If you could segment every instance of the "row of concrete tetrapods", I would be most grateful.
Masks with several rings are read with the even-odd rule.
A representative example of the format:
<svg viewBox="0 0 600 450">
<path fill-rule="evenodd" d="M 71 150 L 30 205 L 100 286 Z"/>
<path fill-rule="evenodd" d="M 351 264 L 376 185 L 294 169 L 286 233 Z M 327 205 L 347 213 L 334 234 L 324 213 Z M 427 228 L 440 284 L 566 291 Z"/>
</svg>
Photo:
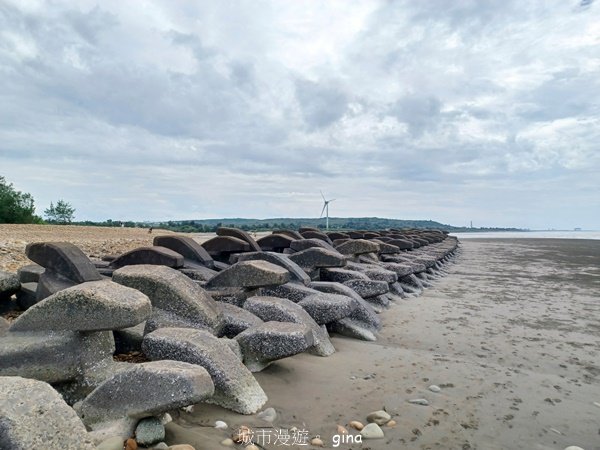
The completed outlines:
<svg viewBox="0 0 600 450">
<path fill-rule="evenodd" d="M 155 236 L 153 246 L 92 260 L 70 242 L 28 244 L 26 254 L 35 264 L 24 267 L 16 274 L 0 273 L 0 307 L 26 310 L 12 324 L 0 318 L 0 410 L 13 427 L 0 432 L 0 448 L 35 448 L 35 439 L 46 435 L 44 448 L 91 448 L 109 438 L 134 436 L 139 425 L 151 421 L 161 427 L 163 415 L 170 410 L 203 402 L 217 404 L 242 414 L 255 414 L 268 400 L 252 373 L 264 369 L 276 361 L 305 351 L 324 357 L 336 351 L 330 340 L 330 332 L 364 340 L 375 340 L 381 325 L 380 314 L 394 302 L 418 294 L 444 272 L 443 264 L 454 256 L 458 241 L 436 230 L 397 230 L 324 233 L 316 229 L 279 230 L 255 241 L 247 232 L 232 228 L 218 228 L 217 236 L 202 244 L 185 235 Z M 14 404 L 15 395 L 33 410 L 43 404 L 53 406 L 48 413 L 57 420 L 42 420 Z M 139 364 L 115 361 L 114 354 L 139 351 L 147 361 Z"/>
</svg>

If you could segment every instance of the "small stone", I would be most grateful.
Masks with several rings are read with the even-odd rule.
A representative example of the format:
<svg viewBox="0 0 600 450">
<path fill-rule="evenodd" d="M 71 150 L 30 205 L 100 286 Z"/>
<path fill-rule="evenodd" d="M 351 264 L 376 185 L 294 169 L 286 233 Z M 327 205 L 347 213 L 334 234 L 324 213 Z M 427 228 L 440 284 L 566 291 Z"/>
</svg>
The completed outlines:
<svg viewBox="0 0 600 450">
<path fill-rule="evenodd" d="M 166 450 L 170 447 L 164 442 L 161 442 L 157 444 L 153 447 L 153 450 Z"/>
<path fill-rule="evenodd" d="M 344 434 L 348 434 L 348 430 L 343 426 L 341 425 L 337 425 L 337 434 L 340 435 Z"/>
<path fill-rule="evenodd" d="M 270 423 L 274 422 L 277 416 L 276 412 L 274 408 L 270 407 L 258 413 L 257 417 L 262 420 Z"/>
<path fill-rule="evenodd" d="M 164 426 L 161 422 L 161 420 L 155 417 L 150 417 L 140 420 L 138 423 L 135 431 L 135 435 L 137 443 L 146 447 L 162 441 L 165 437 L 165 430 Z"/>
<path fill-rule="evenodd" d="M 169 423 L 173 421 L 172 416 L 168 413 L 164 413 L 161 418 L 161 422 L 163 425 L 167 425 Z"/>
<path fill-rule="evenodd" d="M 125 450 L 137 450 L 138 446 L 136 441 L 135 440 L 135 439 L 130 438 L 126 440 Z"/>
<path fill-rule="evenodd" d="M 254 434 L 253 430 L 247 426 L 241 425 L 232 436 L 232 440 L 236 443 L 241 443 L 250 441 Z"/>
<path fill-rule="evenodd" d="M 196 449 L 192 446 L 187 444 L 177 444 L 179 445 L 175 445 L 168 447 L 168 450 L 194 450 Z"/>
<path fill-rule="evenodd" d="M 389 420 L 391 421 L 387 422 L 386 426 L 389 427 L 395 427 L 397 424 L 395 420 Z"/>
<path fill-rule="evenodd" d="M 367 421 L 370 423 L 375 423 L 378 425 L 383 425 L 390 421 L 391 420 L 391 416 L 385 411 L 381 410 L 370 413 L 367 417 Z"/>
<path fill-rule="evenodd" d="M 431 385 L 427 388 L 432 392 L 437 393 L 441 391 L 441 388 L 439 386 L 435 385 Z"/>
<path fill-rule="evenodd" d="M 424 406 L 428 406 L 429 404 L 429 402 L 425 399 L 412 399 L 407 401 L 412 404 Z"/>
<path fill-rule="evenodd" d="M 312 446 L 319 447 L 324 447 L 324 443 L 320 438 L 316 437 L 312 439 L 311 439 L 310 443 Z"/>
<path fill-rule="evenodd" d="M 221 441 L 221 445 L 229 447 L 232 447 L 234 445 L 234 441 L 230 438 L 228 438 Z"/>
<path fill-rule="evenodd" d="M 227 429 L 228 427 L 228 425 L 223 421 L 217 420 L 215 423 L 214 427 L 217 429 Z"/>
<path fill-rule="evenodd" d="M 570 446 L 568 447 L 567 447 L 563 450 L 584 450 L 584 449 L 578 446 Z"/>
<path fill-rule="evenodd" d="M 600 403 L 598 402 L 593 402 L 593 403 L 595 406 L 600 408 Z"/>
<path fill-rule="evenodd" d="M 360 433 L 361 436 L 366 439 L 379 439 L 384 438 L 384 434 L 380 427 L 375 423 L 368 423 L 363 429 Z"/>
<path fill-rule="evenodd" d="M 359 431 L 361 431 L 364 427 L 364 426 L 361 422 L 357 421 L 351 421 L 349 424 L 349 426 Z"/>
<path fill-rule="evenodd" d="M 257 445 L 253 444 L 251 444 L 249 445 L 245 447 L 243 447 L 247 450 L 260 450 L 260 449 Z"/>
</svg>

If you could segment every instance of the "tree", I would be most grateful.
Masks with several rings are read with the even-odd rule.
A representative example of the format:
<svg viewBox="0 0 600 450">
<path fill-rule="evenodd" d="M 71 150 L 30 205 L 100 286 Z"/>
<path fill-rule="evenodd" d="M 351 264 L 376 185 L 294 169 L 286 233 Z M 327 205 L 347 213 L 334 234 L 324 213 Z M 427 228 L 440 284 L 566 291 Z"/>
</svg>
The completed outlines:
<svg viewBox="0 0 600 450">
<path fill-rule="evenodd" d="M 65 224 L 70 223 L 73 219 L 75 210 L 72 205 L 65 201 L 61 199 L 54 205 L 51 201 L 50 207 L 44 211 L 45 216 L 47 217 L 49 221 L 54 223 Z"/>
<path fill-rule="evenodd" d="M 23 193 L 14 189 L 12 183 L 7 183 L 4 177 L 0 176 L 0 223 L 41 223 L 42 219 L 34 214 L 35 209 L 33 197 L 28 193 Z"/>
</svg>

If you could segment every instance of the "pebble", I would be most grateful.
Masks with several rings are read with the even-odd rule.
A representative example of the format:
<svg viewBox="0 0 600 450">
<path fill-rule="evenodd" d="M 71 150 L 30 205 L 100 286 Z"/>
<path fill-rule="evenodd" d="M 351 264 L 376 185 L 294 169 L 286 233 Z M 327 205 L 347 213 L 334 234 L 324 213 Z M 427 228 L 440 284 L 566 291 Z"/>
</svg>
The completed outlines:
<svg viewBox="0 0 600 450">
<path fill-rule="evenodd" d="M 153 447 L 153 450 L 166 450 L 170 447 L 164 442 L 161 442 L 159 443 Z"/>
<path fill-rule="evenodd" d="M 134 440 L 136 439 L 128 438 L 126 442 L 125 450 L 137 450 L 138 446 L 136 441 Z"/>
<path fill-rule="evenodd" d="M 274 422 L 277 416 L 277 414 L 274 408 L 270 407 L 258 413 L 257 417 L 262 420 L 270 423 Z"/>
<path fill-rule="evenodd" d="M 164 440 L 165 436 L 165 430 L 164 426 L 161 422 L 161 420 L 155 417 L 150 417 L 139 420 L 135 430 L 135 435 L 137 443 L 143 446 L 149 446 Z"/>
<path fill-rule="evenodd" d="M 378 410 L 378 411 L 371 412 L 367 417 L 367 421 L 371 423 L 375 423 L 378 425 L 383 425 L 390 421 L 391 420 L 391 416 L 387 412 L 382 410 Z"/>
<path fill-rule="evenodd" d="M 232 447 L 234 445 L 234 441 L 232 439 L 228 438 L 221 441 L 221 445 L 229 447 Z"/>
<path fill-rule="evenodd" d="M 245 450 L 260 450 L 260 449 L 257 445 L 253 444 L 251 444 L 249 445 L 243 448 L 245 448 Z"/>
<path fill-rule="evenodd" d="M 351 421 L 349 424 L 349 426 L 359 431 L 363 429 L 364 427 L 364 426 L 361 422 L 357 421 Z"/>
<path fill-rule="evenodd" d="M 164 413 L 161 418 L 161 422 L 163 425 L 167 425 L 169 423 L 173 421 L 172 416 L 168 413 Z"/>
<path fill-rule="evenodd" d="M 584 449 L 578 446 L 570 446 L 568 447 L 567 447 L 563 450 L 584 450 Z"/>
<path fill-rule="evenodd" d="M 437 393 L 441 391 L 441 388 L 439 386 L 435 385 L 431 385 L 427 388 L 432 392 Z"/>
<path fill-rule="evenodd" d="M 554 428 L 550 428 L 549 430 L 557 434 L 562 435 L 562 433 L 558 430 Z"/>
<path fill-rule="evenodd" d="M 324 447 L 324 443 L 320 438 L 316 437 L 310 441 L 310 443 L 311 445 L 317 447 Z"/>
<path fill-rule="evenodd" d="M 217 429 L 227 429 L 228 427 L 228 425 L 223 421 L 217 420 L 215 423 L 214 427 Z"/>
<path fill-rule="evenodd" d="M 179 445 L 175 445 L 168 447 L 168 450 L 194 450 L 196 449 L 192 446 L 187 444 L 177 444 Z"/>
<path fill-rule="evenodd" d="M 386 426 L 389 427 L 395 427 L 397 424 L 395 420 L 389 420 L 391 421 L 387 422 Z"/>
<path fill-rule="evenodd" d="M 381 428 L 375 423 L 368 423 L 363 429 L 360 433 L 361 436 L 366 439 L 379 439 L 384 438 L 384 434 Z"/>
<path fill-rule="evenodd" d="M 343 426 L 341 425 L 337 425 L 337 434 L 340 435 L 344 434 L 348 434 L 348 430 Z"/>
<path fill-rule="evenodd" d="M 182 407 L 181 409 L 187 413 L 192 413 L 194 410 L 194 405 L 190 405 L 188 406 Z"/>
<path fill-rule="evenodd" d="M 428 400 L 424 399 L 412 399 L 407 401 L 410 402 L 408 403 L 419 405 L 426 406 L 430 405 L 429 404 Z"/>
<path fill-rule="evenodd" d="M 231 436 L 233 441 L 236 443 L 249 442 L 254 433 L 253 430 L 248 427 L 243 425 L 238 428 L 235 433 Z"/>
<path fill-rule="evenodd" d="M 593 402 L 593 403 L 595 406 L 600 408 L 600 403 L 598 402 Z"/>
</svg>

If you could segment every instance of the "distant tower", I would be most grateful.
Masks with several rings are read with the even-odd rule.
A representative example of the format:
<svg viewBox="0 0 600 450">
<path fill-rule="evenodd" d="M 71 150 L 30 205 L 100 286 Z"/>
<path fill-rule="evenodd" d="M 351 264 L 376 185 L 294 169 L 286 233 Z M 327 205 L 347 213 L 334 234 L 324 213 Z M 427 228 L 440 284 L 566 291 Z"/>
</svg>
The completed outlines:
<svg viewBox="0 0 600 450">
<path fill-rule="evenodd" d="M 473 223 L 471 219 L 470 224 L 470 228 L 473 228 Z"/>
</svg>

